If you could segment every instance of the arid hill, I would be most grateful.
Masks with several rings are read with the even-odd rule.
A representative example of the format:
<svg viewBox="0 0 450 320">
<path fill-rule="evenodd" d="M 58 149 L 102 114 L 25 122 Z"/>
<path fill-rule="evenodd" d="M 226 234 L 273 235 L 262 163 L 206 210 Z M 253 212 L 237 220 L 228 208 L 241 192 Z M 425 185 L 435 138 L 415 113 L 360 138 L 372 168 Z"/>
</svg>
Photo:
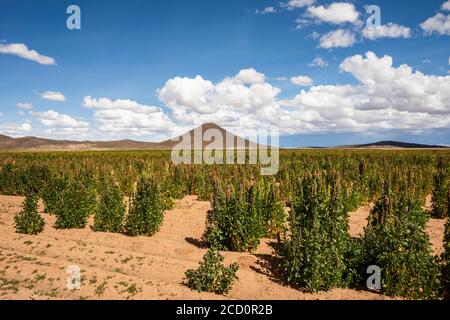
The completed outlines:
<svg viewBox="0 0 450 320">
<path fill-rule="evenodd" d="M 130 140 L 106 141 L 79 141 L 59 140 L 47 139 L 35 137 L 28 137 L 14 138 L 0 134 L 0 149 L 5 150 L 28 150 L 32 151 L 43 150 L 129 150 L 169 150 L 178 144 L 182 136 L 191 137 L 191 148 L 195 148 L 199 146 L 194 146 L 194 131 L 197 130 L 202 134 L 208 130 L 215 129 L 208 132 L 213 135 L 219 131 L 224 139 L 222 147 L 226 148 L 226 144 L 225 140 L 227 136 L 240 146 L 245 145 L 247 147 L 253 148 L 258 145 L 235 135 L 214 123 L 206 123 L 178 137 L 160 142 L 145 142 Z M 204 148 L 212 142 L 215 138 L 205 138 L 201 148 Z"/>
<path fill-rule="evenodd" d="M 340 146 L 339 148 L 347 148 L 368 149 L 438 149 L 449 148 L 445 146 L 433 145 L 419 144 L 394 141 L 381 141 L 377 142 L 368 144 L 364 144 L 344 146 Z"/>
</svg>

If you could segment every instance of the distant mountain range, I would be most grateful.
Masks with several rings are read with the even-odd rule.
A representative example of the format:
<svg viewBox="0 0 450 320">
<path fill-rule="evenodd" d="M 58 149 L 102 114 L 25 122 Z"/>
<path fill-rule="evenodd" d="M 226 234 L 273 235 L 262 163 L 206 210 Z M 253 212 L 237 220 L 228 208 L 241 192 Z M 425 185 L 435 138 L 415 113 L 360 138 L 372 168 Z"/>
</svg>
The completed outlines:
<svg viewBox="0 0 450 320">
<path fill-rule="evenodd" d="M 223 128 L 213 123 L 206 123 L 178 137 L 160 142 L 145 142 L 130 140 L 106 141 L 79 141 L 59 140 L 47 139 L 35 137 L 28 137 L 14 138 L 0 134 L 0 149 L 5 150 L 16 150 L 45 151 L 43 150 L 55 151 L 59 150 L 64 151 L 100 150 L 170 150 L 178 144 L 182 137 L 191 137 L 191 148 L 194 149 L 198 147 L 193 144 L 195 130 L 199 130 L 202 134 L 208 130 L 213 129 L 221 133 L 224 138 L 222 145 L 226 148 L 225 136 L 231 138 L 238 145 L 244 145 L 248 148 L 254 148 L 258 145 L 229 132 Z M 202 143 L 202 149 L 211 143 L 211 141 Z"/>
<path fill-rule="evenodd" d="M 54 151 L 58 150 L 65 151 L 100 150 L 170 150 L 180 142 L 181 136 L 160 142 L 145 142 L 130 140 L 106 141 L 80 141 L 58 140 L 49 139 L 34 137 L 28 137 L 14 138 L 4 135 L 0 135 L 0 150 L 7 150 Z M 444 146 L 408 143 L 393 141 L 383 141 L 375 143 L 356 145 L 339 146 L 334 148 L 341 149 L 436 149 L 449 148 Z M 258 145 L 231 133 L 214 123 L 207 123 L 188 132 L 183 136 L 190 135 L 192 142 L 194 135 L 194 130 L 201 130 L 202 133 L 210 129 L 214 129 L 220 132 L 223 137 L 231 137 L 239 145 L 244 145 L 248 148 L 254 148 Z M 203 142 L 202 148 L 211 143 L 209 142 Z M 226 144 L 224 138 L 223 145 L 225 149 Z M 194 149 L 193 142 L 190 146 Z"/>
<path fill-rule="evenodd" d="M 365 149 L 363 148 L 370 149 L 442 149 L 449 148 L 448 146 L 432 145 L 421 144 L 401 142 L 395 141 L 381 141 L 376 143 L 342 146 L 337 148 Z"/>
</svg>

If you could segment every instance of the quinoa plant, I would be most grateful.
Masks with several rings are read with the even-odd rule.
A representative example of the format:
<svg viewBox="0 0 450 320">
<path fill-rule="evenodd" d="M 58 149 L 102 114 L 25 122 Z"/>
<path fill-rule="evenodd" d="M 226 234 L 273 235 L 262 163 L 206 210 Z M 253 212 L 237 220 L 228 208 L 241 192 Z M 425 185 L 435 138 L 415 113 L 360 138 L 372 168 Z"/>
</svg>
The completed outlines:
<svg viewBox="0 0 450 320">
<path fill-rule="evenodd" d="M 349 242 L 347 213 L 345 209 L 339 178 L 335 178 L 331 187 L 326 181 L 322 172 L 317 172 L 301 180 L 293 194 L 295 200 L 291 201 L 290 236 L 278 251 L 281 260 L 280 267 L 286 281 L 291 284 L 306 292 L 313 292 L 324 291 L 345 285 L 344 277 L 346 270 L 345 258 L 347 253 Z"/>
<path fill-rule="evenodd" d="M 387 184 L 385 192 L 376 205 L 371 213 L 369 223 L 365 233 L 362 271 L 369 266 L 374 265 L 381 267 L 382 276 L 381 281 L 382 286 L 381 292 L 387 295 L 404 297 L 416 299 L 434 299 L 438 297 L 439 289 L 439 268 L 436 259 L 433 255 L 429 238 L 425 231 L 425 225 L 427 221 L 427 216 L 422 210 L 420 201 L 416 200 L 408 195 L 407 190 L 399 193 L 393 193 Z"/>
<path fill-rule="evenodd" d="M 230 290 L 233 283 L 237 278 L 236 273 L 238 270 L 238 265 L 235 263 L 226 268 L 223 263 L 224 258 L 217 250 L 209 249 L 203 258 L 202 262 L 197 270 L 188 269 L 185 274 L 187 280 L 186 285 L 192 289 L 201 292 L 211 292 L 219 294 L 228 293 Z"/>
<path fill-rule="evenodd" d="M 37 206 L 38 198 L 36 194 L 30 193 L 25 199 L 23 205 L 23 210 L 14 217 L 15 223 L 16 232 L 24 234 L 35 235 L 41 232 L 44 228 L 45 224 L 44 220 L 37 210 Z"/>
<path fill-rule="evenodd" d="M 125 212 L 124 198 L 122 193 L 118 187 L 112 179 L 108 179 L 108 183 L 105 184 L 102 189 L 99 196 L 99 201 L 95 209 L 94 222 L 92 229 L 96 231 L 119 233 L 122 231 L 123 223 Z"/>
<path fill-rule="evenodd" d="M 61 193 L 59 200 L 54 209 L 54 213 L 57 218 L 55 225 L 56 229 L 61 229 L 84 228 L 87 222 L 88 217 L 92 214 L 96 204 L 96 193 L 94 188 L 87 183 L 83 183 L 82 181 L 71 181 L 64 189 Z"/>
<path fill-rule="evenodd" d="M 136 191 L 131 200 L 130 210 L 125 222 L 124 233 L 130 236 L 136 236 L 140 235 L 151 236 L 155 234 L 159 229 L 163 221 L 165 205 L 161 201 L 161 194 L 156 183 L 152 178 L 142 177 L 138 182 Z"/>
</svg>

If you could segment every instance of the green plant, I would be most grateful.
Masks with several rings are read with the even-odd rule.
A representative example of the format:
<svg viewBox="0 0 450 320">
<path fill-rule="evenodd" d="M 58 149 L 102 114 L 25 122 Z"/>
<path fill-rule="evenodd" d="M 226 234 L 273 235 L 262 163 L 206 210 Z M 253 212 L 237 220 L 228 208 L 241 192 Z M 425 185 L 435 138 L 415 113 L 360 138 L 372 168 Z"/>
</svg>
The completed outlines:
<svg viewBox="0 0 450 320">
<path fill-rule="evenodd" d="M 220 182 L 214 181 L 213 192 L 212 208 L 208 213 L 204 238 L 210 247 L 219 250 L 228 250 L 241 252 L 254 250 L 259 245 L 261 237 L 266 233 L 263 208 L 265 204 L 263 194 L 258 187 L 253 183 L 247 188 L 241 185 L 237 191 L 231 184 L 224 193 Z"/>
<path fill-rule="evenodd" d="M 448 220 L 445 227 L 444 246 L 444 253 L 443 253 L 441 258 L 442 262 L 442 289 L 444 298 L 450 300 L 450 220 Z M 449 200 L 449 207 L 450 205 L 450 198 Z"/>
<path fill-rule="evenodd" d="M 126 219 L 124 230 L 125 234 L 132 236 L 144 235 L 151 236 L 155 234 L 159 229 L 162 223 L 164 216 L 164 204 L 161 203 L 161 199 L 160 192 L 155 181 L 152 179 L 147 177 L 143 177 L 138 181 L 137 190 L 131 201 L 131 205 L 129 213 Z"/>
<path fill-rule="evenodd" d="M 56 215 L 57 219 L 54 226 L 59 229 L 84 228 L 87 222 L 87 219 L 95 207 L 96 201 L 96 194 L 94 189 L 87 184 L 80 181 L 73 181 L 67 185 L 65 189 L 61 193 L 58 204 L 54 207 L 54 214 Z"/>
<path fill-rule="evenodd" d="M 448 217 L 449 214 L 448 209 L 449 208 L 448 201 L 449 196 L 450 192 L 450 185 L 449 181 L 450 177 L 447 172 L 448 169 L 440 169 L 434 176 L 433 180 L 434 184 L 432 195 L 432 212 L 433 216 L 442 219 Z"/>
<path fill-rule="evenodd" d="M 39 233 L 44 229 L 45 223 L 44 219 L 40 215 L 37 210 L 37 206 L 38 198 L 35 194 L 29 194 L 25 199 L 23 205 L 23 210 L 14 217 L 15 223 L 16 232 L 19 233 L 26 234 L 35 235 Z"/>
<path fill-rule="evenodd" d="M 205 291 L 220 294 L 227 293 L 229 292 L 234 281 L 237 279 L 236 274 L 238 270 L 238 265 L 234 263 L 227 267 L 223 265 L 224 258 L 217 250 L 209 249 L 203 258 L 203 260 L 197 270 L 188 269 L 185 274 L 187 280 L 186 285 L 192 289 L 201 292 Z"/>
<path fill-rule="evenodd" d="M 316 292 L 344 286 L 345 282 L 346 265 L 345 260 L 349 244 L 347 212 L 343 203 L 343 197 L 338 176 L 332 178 L 332 188 L 327 182 L 322 173 L 318 172 L 299 182 L 293 194 L 295 200 L 291 201 L 291 215 L 290 219 L 291 235 L 283 244 L 278 252 L 281 259 L 280 268 L 287 282 L 306 292 Z"/>
<path fill-rule="evenodd" d="M 64 190 L 67 186 L 66 180 L 59 178 L 55 178 L 49 180 L 44 187 L 42 194 L 42 197 L 44 205 L 44 209 L 46 213 L 53 214 L 61 202 L 61 196 Z"/>
<path fill-rule="evenodd" d="M 123 195 L 119 189 L 111 179 L 103 188 L 100 193 L 99 200 L 95 209 L 94 222 L 92 229 L 95 231 L 110 232 L 118 233 L 122 231 L 124 217 L 125 215 L 125 208 L 123 200 Z"/>
<path fill-rule="evenodd" d="M 371 213 L 368 227 L 366 229 L 364 240 L 363 269 L 375 264 L 381 268 L 382 275 L 381 282 L 382 286 L 381 291 L 385 294 L 392 296 L 399 296 L 417 299 L 434 299 L 438 297 L 439 289 L 439 269 L 436 259 L 433 255 L 429 238 L 425 231 L 425 225 L 427 221 L 427 216 L 422 210 L 420 202 L 413 199 L 405 192 L 401 193 L 393 193 L 387 185 L 385 192 Z"/>
</svg>

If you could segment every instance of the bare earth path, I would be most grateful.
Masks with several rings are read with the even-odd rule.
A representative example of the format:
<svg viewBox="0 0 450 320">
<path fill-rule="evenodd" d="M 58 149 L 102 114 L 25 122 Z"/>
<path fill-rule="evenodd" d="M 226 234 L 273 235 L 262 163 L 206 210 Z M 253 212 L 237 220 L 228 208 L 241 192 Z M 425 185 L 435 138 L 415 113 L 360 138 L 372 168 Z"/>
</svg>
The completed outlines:
<svg viewBox="0 0 450 320">
<path fill-rule="evenodd" d="M 201 202 L 190 196 L 178 201 L 175 209 L 167 212 L 161 229 L 154 237 L 141 237 L 131 238 L 120 234 L 98 233 L 91 231 L 88 227 L 82 230 L 57 230 L 53 227 L 55 218 L 47 214 L 42 214 L 46 221 L 45 231 L 36 236 L 21 235 L 14 232 L 14 214 L 20 211 L 23 197 L 0 196 L 0 299 L 386 299 L 385 297 L 369 292 L 346 289 L 337 289 L 326 293 L 312 294 L 304 294 L 294 289 L 280 284 L 271 278 L 270 273 L 264 266 L 274 258 L 271 240 L 264 239 L 255 253 L 224 253 L 226 264 L 237 262 L 240 267 L 238 274 L 239 279 L 227 296 L 193 292 L 183 284 L 185 271 L 189 268 L 196 268 L 206 251 L 200 240 L 203 232 L 206 214 L 210 206 L 208 202 Z M 72 265 L 81 267 L 82 285 L 80 290 L 67 290 L 67 267 Z"/>
</svg>

